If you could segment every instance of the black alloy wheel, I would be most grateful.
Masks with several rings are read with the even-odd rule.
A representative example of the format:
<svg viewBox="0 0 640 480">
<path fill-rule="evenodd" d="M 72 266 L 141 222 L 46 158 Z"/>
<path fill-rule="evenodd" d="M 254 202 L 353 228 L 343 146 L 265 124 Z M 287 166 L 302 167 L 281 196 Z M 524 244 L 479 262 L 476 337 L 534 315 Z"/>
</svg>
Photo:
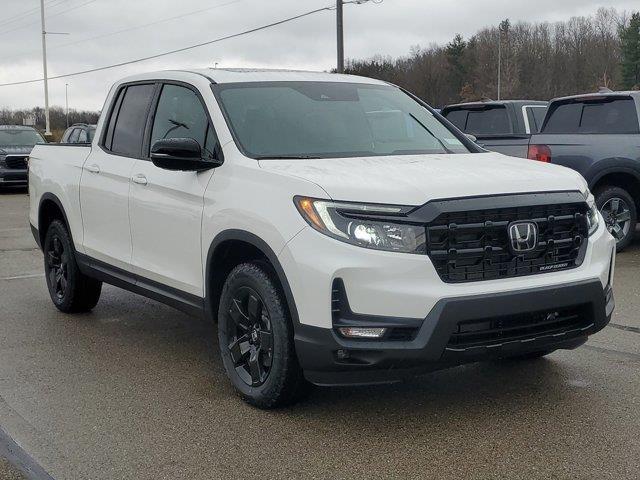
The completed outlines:
<svg viewBox="0 0 640 480">
<path fill-rule="evenodd" d="M 59 301 L 63 300 L 67 291 L 68 285 L 69 259 L 69 253 L 65 248 L 61 239 L 55 232 L 53 235 L 49 236 L 46 248 L 46 256 L 47 274 L 52 295 L 56 296 Z"/>
<path fill-rule="evenodd" d="M 226 330 L 226 345 L 229 351 L 236 372 L 246 385 L 257 387 L 263 385 L 269 376 L 273 359 L 273 333 L 269 313 L 261 297 L 252 287 L 242 286 L 232 292 L 232 301 L 228 313 L 229 323 Z"/>
</svg>

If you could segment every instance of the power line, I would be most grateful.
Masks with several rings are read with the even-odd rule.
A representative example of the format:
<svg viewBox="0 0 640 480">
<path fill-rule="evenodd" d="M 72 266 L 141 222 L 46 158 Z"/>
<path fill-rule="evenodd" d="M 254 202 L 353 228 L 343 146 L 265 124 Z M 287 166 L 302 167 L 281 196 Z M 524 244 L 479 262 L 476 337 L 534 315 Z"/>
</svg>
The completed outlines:
<svg viewBox="0 0 640 480">
<path fill-rule="evenodd" d="M 245 35 L 276 26 L 321 12 L 335 9 L 335 6 L 329 6 L 310 11 L 265 25 L 240 32 L 193 45 L 137 59 L 81 71 L 60 75 L 47 77 L 53 79 L 66 78 L 105 70 L 150 60 L 177 53 L 216 43 Z M 15 82 L 0 84 L 0 87 L 35 83 L 45 80 L 42 78 Z"/>
<path fill-rule="evenodd" d="M 23 20 L 31 15 L 39 12 L 40 8 L 39 7 L 36 7 L 4 19 L 0 21 L 0 26 L 4 26 L 10 24 L 14 22 Z M 52 4 L 68 1 L 69 0 L 48 0 L 44 3 L 46 3 L 48 7 L 52 8 L 57 5 Z"/>
<path fill-rule="evenodd" d="M 189 12 L 180 15 L 162 19 L 152 22 L 102 34 L 82 39 L 76 41 L 53 45 L 53 50 L 60 48 L 74 45 L 119 34 L 132 31 L 139 29 L 182 18 L 233 4 L 240 2 L 244 0 L 233 0 L 225 3 L 216 5 L 202 9 Z"/>
<path fill-rule="evenodd" d="M 75 5 L 71 8 L 47 16 L 46 19 L 49 19 L 53 17 L 61 15 L 75 9 L 80 8 L 86 5 L 93 3 L 98 0 L 89 0 L 84 3 L 79 4 Z M 0 36 L 19 30 L 23 29 L 36 24 L 41 23 L 38 21 L 34 21 L 36 22 L 31 22 L 6 31 L 0 32 Z M 61 6 L 59 4 L 55 6 Z"/>
</svg>

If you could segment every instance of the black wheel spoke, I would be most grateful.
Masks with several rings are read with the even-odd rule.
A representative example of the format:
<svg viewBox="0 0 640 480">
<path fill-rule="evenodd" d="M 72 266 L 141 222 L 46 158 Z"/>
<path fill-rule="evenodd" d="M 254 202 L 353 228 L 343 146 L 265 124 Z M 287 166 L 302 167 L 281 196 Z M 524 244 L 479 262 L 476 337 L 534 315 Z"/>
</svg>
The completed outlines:
<svg viewBox="0 0 640 480">
<path fill-rule="evenodd" d="M 630 220 L 631 218 L 631 216 L 630 211 L 626 210 L 625 210 L 616 216 L 616 220 L 619 222 L 625 222 Z"/>
<path fill-rule="evenodd" d="M 234 298 L 232 302 L 232 305 L 229 311 L 229 313 L 234 322 L 238 327 L 244 331 L 248 331 L 251 325 L 250 326 L 249 318 L 243 313 L 241 309 L 241 305 L 240 301 Z"/>
<path fill-rule="evenodd" d="M 262 366 L 259 360 L 259 356 L 260 352 L 259 349 L 252 349 L 251 354 L 248 361 L 249 367 L 249 372 L 251 376 L 252 383 L 255 385 L 260 385 L 263 381 L 263 375 L 264 371 Z"/>
<path fill-rule="evenodd" d="M 272 333 L 268 331 L 262 330 L 259 332 L 260 340 L 260 344 L 263 349 L 267 350 L 271 350 L 271 349 L 273 345 L 273 340 Z"/>
<path fill-rule="evenodd" d="M 245 335 L 238 338 L 228 345 L 228 348 L 235 366 L 240 365 L 246 355 L 250 350 L 250 345 L 248 341 L 248 337 L 249 336 Z"/>
<path fill-rule="evenodd" d="M 259 320 L 261 316 L 262 306 L 261 302 L 254 295 L 250 295 L 248 301 L 248 314 L 249 318 L 253 324 L 256 324 Z"/>
</svg>

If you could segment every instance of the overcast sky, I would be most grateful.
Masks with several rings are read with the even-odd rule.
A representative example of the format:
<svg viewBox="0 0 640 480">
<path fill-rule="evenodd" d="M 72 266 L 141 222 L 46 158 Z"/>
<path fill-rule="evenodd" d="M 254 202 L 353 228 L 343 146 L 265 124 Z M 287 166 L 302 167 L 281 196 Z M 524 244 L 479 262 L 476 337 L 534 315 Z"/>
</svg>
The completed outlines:
<svg viewBox="0 0 640 480">
<path fill-rule="evenodd" d="M 236 33 L 334 3 L 327 0 L 46 0 L 47 31 L 69 33 L 69 35 L 48 35 L 48 64 L 50 77 L 138 58 Z M 348 58 L 366 58 L 377 54 L 397 56 L 407 54 L 411 46 L 447 42 L 458 32 L 467 37 L 482 27 L 497 24 L 501 19 L 509 18 L 513 21 L 554 21 L 567 19 L 572 16 L 592 14 L 601 6 L 630 11 L 640 6 L 637 0 L 384 0 L 381 4 L 345 5 L 345 53 Z M 262 67 L 328 70 L 335 66 L 335 11 L 326 11 L 289 23 L 234 39 L 157 59 L 115 69 L 49 82 L 50 105 L 64 105 L 65 83 L 69 84 L 69 108 L 100 110 L 110 84 L 122 76 L 149 70 L 213 66 L 216 61 L 219 67 Z M 0 35 L 0 83 L 38 78 L 42 76 L 39 0 L 1 0 Z M 22 108 L 43 105 L 43 84 L 0 87 L 0 107 Z M 159 21 L 153 26 L 138 27 Z"/>
</svg>

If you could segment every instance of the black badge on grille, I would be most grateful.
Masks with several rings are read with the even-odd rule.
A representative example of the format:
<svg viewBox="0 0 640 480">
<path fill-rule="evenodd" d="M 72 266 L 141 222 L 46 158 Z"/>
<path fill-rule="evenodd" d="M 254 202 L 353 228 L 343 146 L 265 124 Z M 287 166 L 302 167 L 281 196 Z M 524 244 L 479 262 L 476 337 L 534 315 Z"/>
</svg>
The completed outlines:
<svg viewBox="0 0 640 480">
<path fill-rule="evenodd" d="M 528 252 L 536 248 L 538 241 L 538 232 L 537 225 L 533 222 L 514 222 L 509 225 L 508 230 L 511 248 L 514 253 L 519 254 Z"/>
</svg>

